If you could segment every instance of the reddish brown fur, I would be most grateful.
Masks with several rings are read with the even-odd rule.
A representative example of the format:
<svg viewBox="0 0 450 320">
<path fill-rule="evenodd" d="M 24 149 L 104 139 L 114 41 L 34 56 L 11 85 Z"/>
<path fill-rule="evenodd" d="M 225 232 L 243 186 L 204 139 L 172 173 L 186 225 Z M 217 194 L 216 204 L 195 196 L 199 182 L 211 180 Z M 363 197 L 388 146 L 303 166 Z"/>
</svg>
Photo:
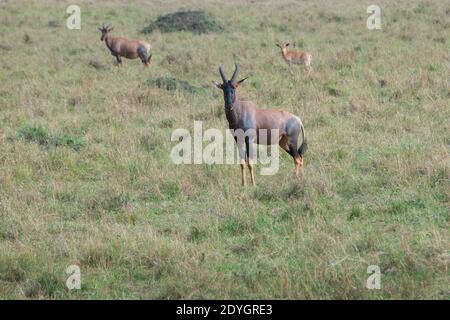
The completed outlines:
<svg viewBox="0 0 450 320">
<path fill-rule="evenodd" d="M 214 82 L 215 86 L 224 92 L 225 112 L 229 124 L 229 128 L 234 130 L 241 129 L 245 132 L 251 130 L 256 133 L 248 137 L 249 138 L 245 145 L 236 141 L 241 156 L 245 151 L 247 156 L 241 158 L 241 164 L 242 184 L 246 186 L 245 167 L 246 161 L 250 172 L 253 186 L 255 183 L 253 164 L 253 160 L 249 153 L 253 143 L 270 145 L 277 144 L 292 156 L 295 162 L 295 173 L 298 174 L 299 170 L 303 163 L 303 158 L 307 145 L 306 138 L 303 125 L 300 118 L 286 111 L 274 109 L 259 109 L 253 101 L 240 101 L 235 90 L 246 78 L 236 82 L 237 76 L 240 68 L 236 65 L 235 71 L 231 79 L 227 80 L 222 67 L 219 68 L 223 83 L 221 84 Z M 274 141 L 271 140 L 271 131 L 275 129 L 278 134 Z M 302 144 L 298 147 L 300 134 L 302 137 Z"/>
<path fill-rule="evenodd" d="M 140 40 L 129 40 L 125 38 L 121 37 L 112 37 L 110 33 L 114 28 L 107 26 L 108 27 L 103 26 L 103 27 L 98 29 L 102 32 L 101 40 L 104 40 L 106 45 L 110 51 L 113 56 L 115 56 L 119 65 L 121 64 L 121 57 L 124 57 L 128 59 L 133 59 L 140 58 L 143 64 L 148 67 L 151 57 L 151 46 L 148 42 Z"/>
<path fill-rule="evenodd" d="M 307 52 L 295 51 L 289 49 L 289 43 L 287 43 L 283 45 L 277 44 L 276 45 L 281 49 L 283 58 L 290 67 L 293 64 L 304 65 L 305 69 L 309 71 L 311 70 L 312 56 L 311 54 Z"/>
</svg>

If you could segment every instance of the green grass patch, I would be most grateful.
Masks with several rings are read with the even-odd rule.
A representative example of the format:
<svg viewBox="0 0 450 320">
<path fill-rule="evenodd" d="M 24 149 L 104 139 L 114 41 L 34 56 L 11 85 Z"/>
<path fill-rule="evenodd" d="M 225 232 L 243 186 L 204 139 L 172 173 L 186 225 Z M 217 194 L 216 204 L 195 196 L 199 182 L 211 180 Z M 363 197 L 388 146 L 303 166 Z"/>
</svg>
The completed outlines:
<svg viewBox="0 0 450 320">
<path fill-rule="evenodd" d="M 28 142 L 33 142 L 46 147 L 54 147 L 63 146 L 68 147 L 76 151 L 80 151 L 85 145 L 84 140 L 80 137 L 74 136 L 67 134 L 63 133 L 58 135 L 52 135 L 47 132 L 42 126 L 26 126 L 21 128 L 18 132 L 18 136 L 24 140 Z"/>
</svg>

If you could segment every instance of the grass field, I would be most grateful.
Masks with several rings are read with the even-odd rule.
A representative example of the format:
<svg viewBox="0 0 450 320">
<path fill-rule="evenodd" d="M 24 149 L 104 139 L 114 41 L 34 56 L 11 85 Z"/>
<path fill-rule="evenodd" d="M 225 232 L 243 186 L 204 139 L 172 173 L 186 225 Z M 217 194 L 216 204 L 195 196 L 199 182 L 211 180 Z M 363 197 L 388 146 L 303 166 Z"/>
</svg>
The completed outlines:
<svg viewBox="0 0 450 320">
<path fill-rule="evenodd" d="M 449 222 L 450 162 L 450 5 L 444 1 L 323 1 L 179 1 L 1 1 L 0 5 L 0 299 L 196 298 L 355 299 L 450 299 L 450 245 Z M 227 129 L 222 93 L 211 86 L 211 81 L 220 79 L 217 68 L 222 62 L 230 75 L 235 61 L 241 64 L 241 76 L 252 75 L 239 89 L 240 98 L 255 101 L 260 107 L 281 108 L 296 114 L 304 121 L 309 144 L 302 176 L 293 178 L 293 159 L 282 153 L 279 172 L 272 176 L 257 176 L 257 187 L 241 188 L 239 165 L 174 165 L 170 160 L 171 132 L 177 128 L 192 129 L 194 120 L 202 120 L 204 128 Z M 223 31 L 200 35 L 184 32 L 141 34 L 141 30 L 162 15 L 182 9 L 204 10 L 223 27 Z M 154 46 L 151 67 L 146 70 L 138 60 L 125 60 L 118 68 L 96 29 L 103 23 L 114 24 L 113 35 L 147 39 Z M 314 55 L 314 71 L 308 76 L 301 67 L 289 70 L 274 42 L 285 41 Z M 171 76 L 202 90 L 169 90 L 153 86 L 151 78 Z M 66 29 L 66 6 L 77 3 L 81 9 L 81 30 Z M 372 3 L 381 6 L 382 30 L 367 30 L 367 9 Z M 81 290 L 66 289 L 66 267 L 76 264 L 81 269 Z M 368 265 L 378 265 L 381 270 L 381 290 L 370 290 L 365 287 Z"/>
</svg>

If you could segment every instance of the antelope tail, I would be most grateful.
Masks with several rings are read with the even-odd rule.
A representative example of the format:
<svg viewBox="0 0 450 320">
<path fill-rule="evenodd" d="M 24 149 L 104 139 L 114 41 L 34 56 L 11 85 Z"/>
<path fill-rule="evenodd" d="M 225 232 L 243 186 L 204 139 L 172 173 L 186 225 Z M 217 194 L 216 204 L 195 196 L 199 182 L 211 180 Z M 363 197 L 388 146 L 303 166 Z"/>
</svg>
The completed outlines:
<svg viewBox="0 0 450 320">
<path fill-rule="evenodd" d="M 299 155 L 303 158 L 305 153 L 306 153 L 308 145 L 307 146 L 307 141 L 303 124 L 301 123 L 300 122 L 301 126 L 302 138 L 302 143 L 299 148 L 298 151 Z"/>
</svg>

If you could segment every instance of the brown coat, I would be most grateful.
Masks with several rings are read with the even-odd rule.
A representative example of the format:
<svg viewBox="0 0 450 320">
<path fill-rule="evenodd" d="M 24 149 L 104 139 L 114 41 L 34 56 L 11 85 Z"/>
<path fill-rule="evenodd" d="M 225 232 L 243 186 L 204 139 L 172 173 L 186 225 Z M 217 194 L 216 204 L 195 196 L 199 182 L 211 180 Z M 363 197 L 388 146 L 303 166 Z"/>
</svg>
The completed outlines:
<svg viewBox="0 0 450 320">
<path fill-rule="evenodd" d="M 112 55 L 116 57 L 117 63 L 120 65 L 122 62 L 121 57 L 124 57 L 128 59 L 135 59 L 139 57 L 144 65 L 148 66 L 152 57 L 150 44 L 148 42 L 140 40 L 129 40 L 125 38 L 121 37 L 112 37 L 110 33 L 113 29 L 112 27 L 106 26 L 106 28 L 103 24 L 102 28 L 97 28 L 102 32 L 101 41 L 105 41 L 105 43 Z"/>
<path fill-rule="evenodd" d="M 289 66 L 290 65 L 295 64 L 299 65 L 303 65 L 309 70 L 311 67 L 312 60 L 312 56 L 311 54 L 307 52 L 295 51 L 289 49 L 289 43 L 286 44 L 282 46 L 278 44 L 276 44 L 281 50 L 283 58 Z"/>
</svg>

